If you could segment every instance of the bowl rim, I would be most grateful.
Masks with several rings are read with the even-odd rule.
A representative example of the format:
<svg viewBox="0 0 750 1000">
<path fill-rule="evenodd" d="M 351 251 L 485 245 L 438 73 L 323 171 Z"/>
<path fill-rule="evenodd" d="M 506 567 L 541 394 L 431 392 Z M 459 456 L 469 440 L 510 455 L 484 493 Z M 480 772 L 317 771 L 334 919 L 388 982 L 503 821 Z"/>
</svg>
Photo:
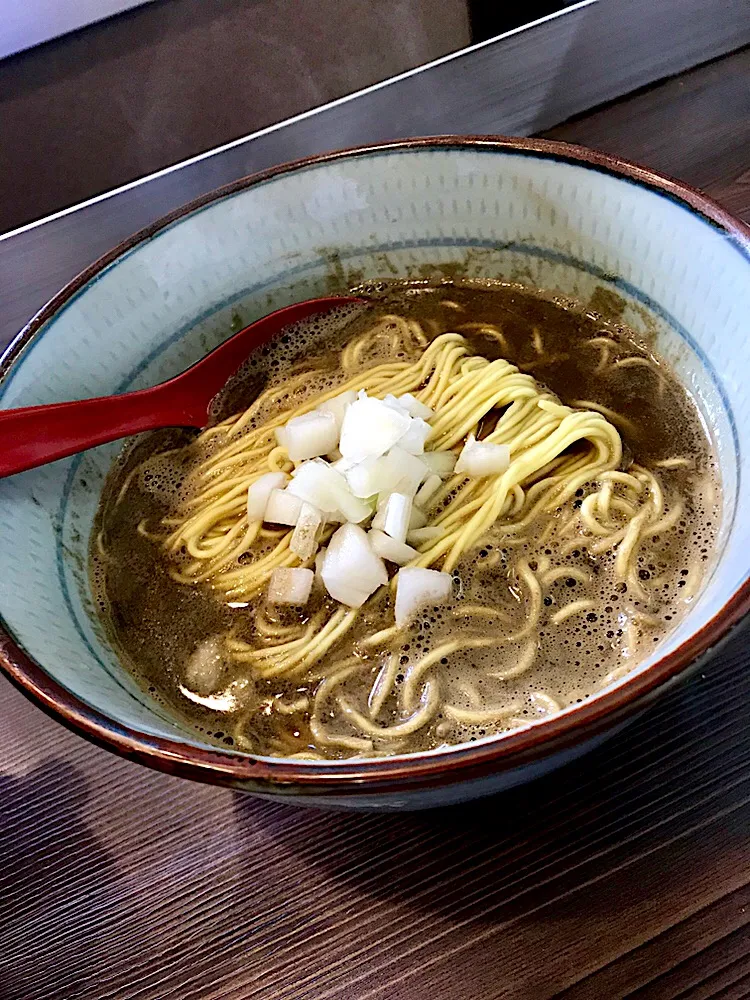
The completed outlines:
<svg viewBox="0 0 750 1000">
<path fill-rule="evenodd" d="M 372 759 L 317 762 L 253 757 L 228 748 L 194 745 L 152 735 L 120 724 L 103 712 L 93 709 L 58 683 L 15 642 L 0 616 L 0 668 L 15 686 L 50 715 L 102 747 L 160 770 L 204 781 L 271 791 L 287 789 L 314 796 L 327 791 L 357 795 L 468 780 L 507 770 L 581 742 L 636 710 L 642 701 L 679 678 L 687 668 L 719 642 L 750 610 L 750 579 L 745 581 L 706 624 L 650 667 L 571 710 L 524 728 L 477 743 L 461 744 L 438 751 Z M 175 209 L 127 238 L 80 272 L 41 308 L 0 355 L 1 384 L 49 320 L 96 275 L 127 252 L 198 209 L 276 177 L 313 166 L 380 153 L 427 149 L 476 149 L 524 154 L 592 169 L 635 184 L 677 202 L 725 234 L 750 259 L 750 228 L 704 193 L 668 175 L 603 152 L 555 141 L 494 135 L 464 136 L 446 135 L 375 143 L 301 158 L 234 180 Z"/>
</svg>

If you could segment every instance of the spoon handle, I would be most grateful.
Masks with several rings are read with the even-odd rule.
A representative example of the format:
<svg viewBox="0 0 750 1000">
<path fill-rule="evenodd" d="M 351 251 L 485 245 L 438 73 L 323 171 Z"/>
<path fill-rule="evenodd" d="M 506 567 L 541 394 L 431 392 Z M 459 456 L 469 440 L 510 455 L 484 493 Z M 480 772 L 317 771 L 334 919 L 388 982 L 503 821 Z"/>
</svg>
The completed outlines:
<svg viewBox="0 0 750 1000">
<path fill-rule="evenodd" d="M 159 387 L 113 396 L 63 403 L 0 411 L 0 479 L 120 438 L 157 428 L 180 425 L 182 414 L 174 412 L 175 406 L 164 407 L 168 400 L 160 397 Z"/>
</svg>

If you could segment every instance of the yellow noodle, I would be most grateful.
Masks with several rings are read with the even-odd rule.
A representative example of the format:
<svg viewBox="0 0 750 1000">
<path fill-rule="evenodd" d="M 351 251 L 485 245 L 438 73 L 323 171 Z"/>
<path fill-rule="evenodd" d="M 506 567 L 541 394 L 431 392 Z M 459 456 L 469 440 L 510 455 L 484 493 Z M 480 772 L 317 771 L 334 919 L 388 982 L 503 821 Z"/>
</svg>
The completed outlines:
<svg viewBox="0 0 750 1000">
<path fill-rule="evenodd" d="M 363 389 L 376 398 L 410 392 L 433 409 L 426 449 L 458 452 L 469 434 L 477 434 L 487 416 L 500 414 L 486 440 L 509 447 L 511 462 L 505 473 L 470 480 L 453 474 L 432 497 L 430 526 L 440 528 L 441 536 L 421 543 L 410 565 L 451 570 L 492 530 L 502 538 L 501 547 L 523 544 L 543 518 L 542 547 L 555 533 L 578 532 L 565 546 L 586 547 L 592 552 L 616 548 L 616 572 L 638 596 L 637 555 L 643 540 L 673 527 L 683 512 L 677 504 L 667 510 L 657 477 L 637 465 L 621 472 L 622 446 L 616 423 L 631 431 L 633 426 L 608 408 L 584 401 L 568 407 L 508 361 L 474 356 L 461 332 L 437 335 L 430 342 L 417 322 L 397 316 L 386 316 L 342 348 L 342 383 L 317 394 L 306 391 L 317 371 L 304 362 L 291 368 L 283 385 L 264 390 L 248 409 L 202 432 L 186 451 L 192 470 L 186 477 L 181 506 L 164 519 L 158 536 L 175 580 L 188 585 L 206 585 L 230 602 L 248 602 L 264 592 L 275 569 L 303 565 L 290 548 L 292 528 L 269 528 L 247 519 L 247 487 L 267 472 L 293 470 L 287 451 L 276 442 L 276 429 L 343 392 Z M 530 637 L 540 623 L 544 588 L 566 576 L 587 585 L 591 578 L 581 569 L 550 566 L 550 559 L 540 556 L 533 571 L 526 558 L 517 559 L 512 569 L 524 595 L 525 624 L 512 635 L 462 637 L 439 645 L 407 668 L 402 685 L 396 685 L 400 658 L 391 652 L 371 685 L 366 716 L 337 689 L 356 673 L 370 673 L 379 661 L 350 655 L 341 660 L 342 643 L 362 611 L 327 604 L 305 623 L 284 626 L 256 610 L 251 642 L 230 635 L 224 646 L 232 660 L 250 665 L 256 679 L 323 677 L 313 696 L 309 726 L 318 745 L 371 754 L 378 740 L 398 741 L 432 722 L 442 697 L 433 668 L 445 656 L 474 648 L 524 643 L 515 665 L 488 676 L 509 681 L 532 668 L 538 643 Z M 368 652 L 395 642 L 401 629 L 394 625 L 357 641 L 358 649 Z M 478 605 L 458 606 L 451 611 L 459 617 L 508 621 L 503 611 Z M 332 733 L 325 722 L 326 706 L 336 705 L 353 730 L 351 734 Z M 376 720 L 394 695 L 408 719 L 383 727 Z M 507 346 L 502 329 L 490 324 L 463 324 L 460 329 L 484 334 Z M 550 620 L 559 622 L 594 605 L 582 599 L 556 611 Z M 607 364 L 616 343 L 603 337 L 589 341 L 600 353 L 599 368 Z M 292 714 L 307 711 L 303 698 L 276 702 L 276 711 Z M 516 715 L 518 706 L 487 710 L 486 722 Z M 577 511 L 565 506 L 582 486 L 590 491 Z M 538 356 L 545 350 L 541 330 L 533 329 L 532 344 Z M 383 347 L 399 359 L 375 364 Z M 664 468 L 677 468 L 686 461 L 678 457 L 665 461 Z M 336 528 L 328 524 L 322 533 L 323 545 Z M 156 537 L 143 522 L 138 530 L 149 538 Z M 501 559 L 497 545 L 485 564 Z M 465 711 L 446 705 L 446 714 Z M 318 759 L 306 750 L 294 755 Z"/>
<path fill-rule="evenodd" d="M 386 662 L 381 669 L 371 689 L 368 702 L 371 718 L 376 718 L 391 693 L 400 666 L 396 655 L 390 654 Z"/>
<path fill-rule="evenodd" d="M 491 606 L 475 605 L 460 606 L 460 605 L 452 610 L 452 614 L 457 617 L 483 617 L 500 620 L 507 620 L 507 615 L 502 611 Z"/>
<path fill-rule="evenodd" d="M 569 603 L 551 615 L 551 620 L 557 625 L 573 615 L 589 610 L 596 605 L 593 600 L 582 599 Z"/>
<path fill-rule="evenodd" d="M 589 584 L 591 580 L 590 574 L 587 574 L 584 570 L 573 567 L 559 567 L 550 570 L 543 575 L 541 581 L 544 587 L 549 587 L 559 579 L 573 579 L 583 584 Z"/>
<path fill-rule="evenodd" d="M 463 725 L 481 725 L 499 722 L 515 714 L 521 707 L 519 703 L 513 702 L 506 705 L 492 707 L 479 710 L 475 709 L 464 709 L 454 705 L 447 704 L 442 708 L 442 712 Z"/>
<path fill-rule="evenodd" d="M 514 679 L 527 672 L 532 666 L 538 651 L 538 641 L 534 639 L 529 642 L 519 657 L 517 662 L 514 666 L 503 671 L 491 672 L 487 675 L 498 680 L 503 681 Z"/>
<path fill-rule="evenodd" d="M 625 417 L 621 414 L 601 404 L 588 400 L 574 400 L 572 405 L 579 408 L 593 410 L 600 413 L 616 426 L 620 428 L 630 435 L 636 435 L 636 428 L 632 421 Z"/>
<path fill-rule="evenodd" d="M 398 739 L 411 734 L 424 727 L 436 715 L 440 701 L 439 688 L 436 681 L 426 681 L 421 706 L 405 722 L 386 727 L 378 726 L 351 706 L 345 698 L 339 697 L 337 702 L 347 718 L 355 724 L 357 728 L 366 733 L 372 738 L 385 739 Z"/>
<path fill-rule="evenodd" d="M 683 467 L 688 468 L 693 468 L 695 463 L 692 459 L 680 456 L 653 462 L 655 468 L 672 469 Z"/>
<path fill-rule="evenodd" d="M 281 699 L 274 699 L 273 708 L 282 715 L 290 715 L 302 713 L 308 710 L 310 700 L 306 697 L 302 697 L 290 704 L 285 702 Z"/>
<path fill-rule="evenodd" d="M 442 644 L 431 651 L 409 669 L 406 675 L 402 690 L 402 700 L 404 705 L 411 706 L 416 701 L 417 689 L 430 669 L 442 659 L 464 649 L 485 647 L 496 644 L 497 639 L 492 637 L 480 637 L 478 638 L 458 638 Z"/>
</svg>

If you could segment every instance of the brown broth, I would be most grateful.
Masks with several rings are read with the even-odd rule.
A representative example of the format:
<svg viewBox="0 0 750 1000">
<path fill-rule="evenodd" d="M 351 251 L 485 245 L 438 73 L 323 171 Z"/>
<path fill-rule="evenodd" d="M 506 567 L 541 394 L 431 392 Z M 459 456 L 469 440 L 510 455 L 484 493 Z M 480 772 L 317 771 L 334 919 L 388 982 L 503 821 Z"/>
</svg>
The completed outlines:
<svg viewBox="0 0 750 1000">
<path fill-rule="evenodd" d="M 496 646 L 443 657 L 436 667 L 446 702 L 468 709 L 507 702 L 518 707 L 502 726 L 468 725 L 443 716 L 398 749 L 412 751 L 468 740 L 528 721 L 591 696 L 613 675 L 631 668 L 654 650 L 689 608 L 713 549 L 719 513 L 719 491 L 709 443 L 695 403 L 669 369 L 628 329 L 566 304 L 511 285 L 366 286 L 378 299 L 364 316 L 356 316 L 331 335 L 314 326 L 297 331 L 280 354 L 270 351 L 254 359 L 219 406 L 219 417 L 248 406 L 261 387 L 283 381 L 291 358 L 319 359 L 317 387 L 343 379 L 337 368 L 340 346 L 376 314 L 395 312 L 417 319 L 430 337 L 458 328 L 479 355 L 506 358 L 557 394 L 564 403 L 589 400 L 614 411 L 627 453 L 648 469 L 677 455 L 690 458 L 690 468 L 658 469 L 668 506 L 679 497 L 686 507 L 677 527 L 643 549 L 638 571 L 644 581 L 660 579 L 648 608 L 640 607 L 614 578 L 612 552 L 594 558 L 582 548 L 563 556 L 546 528 L 561 512 L 542 516 L 524 545 L 512 546 L 497 526 L 456 569 L 457 605 L 479 603 L 497 608 L 497 616 L 481 621 L 481 635 L 498 635 Z M 129 448 L 108 478 L 92 540 L 92 583 L 100 612 L 117 653 L 146 688 L 211 740 L 271 753 L 301 753 L 315 745 L 303 710 L 292 716 L 258 712 L 258 706 L 305 699 L 319 681 L 254 681 L 249 715 L 216 712 L 189 699 L 181 688 L 186 660 L 206 638 L 230 632 L 249 638 L 252 607 L 230 608 L 209 589 L 176 584 L 157 544 L 135 531 L 139 521 L 154 524 L 170 512 L 176 486 L 186 471 L 170 457 L 155 463 L 152 456 L 190 442 L 194 432 L 172 431 L 148 435 Z M 538 649 L 534 666 L 517 679 L 497 679 L 514 667 L 529 641 L 508 644 L 504 638 L 524 628 L 528 601 L 516 569 L 521 558 L 534 567 L 579 569 L 591 577 L 588 585 L 564 575 L 545 590 L 542 619 L 532 638 Z M 427 609 L 395 647 L 404 675 L 420 656 L 462 633 L 479 634 L 476 620 L 462 620 L 449 608 Z M 337 658 L 357 648 L 357 642 L 393 622 L 389 596 L 383 595 L 364 611 Z M 382 656 L 373 656 L 370 669 L 344 684 L 342 691 L 353 707 L 366 713 L 368 695 L 383 665 Z M 593 602 L 586 612 L 555 625 L 551 616 L 578 597 Z M 223 679 L 227 682 L 248 676 L 248 668 L 233 663 Z M 502 328 L 505 345 L 481 332 L 482 323 Z M 129 474 L 150 457 L 150 482 Z M 396 705 L 385 704 L 380 724 L 399 720 Z M 600 364 L 604 348 L 589 342 L 602 335 L 608 337 L 606 364 Z M 304 613 L 309 616 L 326 597 L 317 595 Z M 325 756 L 345 756 L 352 751 L 325 749 Z"/>
</svg>

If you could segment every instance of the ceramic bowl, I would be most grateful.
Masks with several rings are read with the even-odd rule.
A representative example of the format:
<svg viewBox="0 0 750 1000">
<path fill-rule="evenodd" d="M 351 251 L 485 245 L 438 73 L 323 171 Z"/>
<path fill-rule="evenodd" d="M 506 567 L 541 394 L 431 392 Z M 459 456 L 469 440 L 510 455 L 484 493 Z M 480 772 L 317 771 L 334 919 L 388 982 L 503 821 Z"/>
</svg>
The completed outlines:
<svg viewBox="0 0 750 1000">
<path fill-rule="evenodd" d="M 104 476 L 120 446 L 112 444 L 0 482 L 0 662 L 15 683 L 65 723 L 106 747 L 162 770 L 296 801 L 370 808 L 418 808 L 486 794 L 528 779 L 585 751 L 701 662 L 747 610 L 750 599 L 750 383 L 747 358 L 750 245 L 748 230 L 702 194 L 650 170 L 579 148 L 533 140 L 447 137 L 394 143 L 311 158 L 235 182 L 173 213 L 120 245 L 70 283 L 37 315 L 6 353 L 0 371 L 0 405 L 6 408 L 108 394 L 149 386 L 178 373 L 226 337 L 234 324 L 244 324 L 279 306 L 349 286 L 364 277 L 424 275 L 445 264 L 459 262 L 470 276 L 507 277 L 588 302 L 606 292 L 616 295 L 625 322 L 656 337 L 658 349 L 693 393 L 713 439 L 723 482 L 724 506 L 717 564 L 689 617 L 632 674 L 576 707 L 512 733 L 449 749 L 387 759 L 320 763 L 256 757 L 207 745 L 152 700 L 119 665 L 93 614 L 86 570 L 88 537 Z"/>
</svg>

